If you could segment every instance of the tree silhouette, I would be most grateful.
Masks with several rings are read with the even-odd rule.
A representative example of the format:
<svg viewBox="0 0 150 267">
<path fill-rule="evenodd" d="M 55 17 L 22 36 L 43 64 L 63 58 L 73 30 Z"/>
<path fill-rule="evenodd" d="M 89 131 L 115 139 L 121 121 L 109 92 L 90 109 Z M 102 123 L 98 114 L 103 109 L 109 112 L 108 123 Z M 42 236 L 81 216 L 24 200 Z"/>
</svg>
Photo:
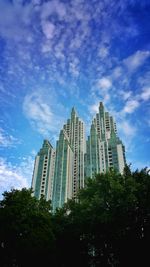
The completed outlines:
<svg viewBox="0 0 150 267">
<path fill-rule="evenodd" d="M 70 267 L 80 266 L 85 267 L 110 266 L 114 267 L 137 266 L 149 266 L 149 252 L 150 232 L 150 176 L 147 168 L 141 170 L 131 171 L 130 166 L 126 166 L 123 176 L 112 170 L 105 174 L 98 174 L 92 179 L 86 179 L 86 184 L 85 188 L 79 191 L 77 200 L 69 200 L 61 209 L 57 209 L 55 213 L 52 213 L 50 203 L 43 198 L 39 200 L 31 196 L 31 190 L 24 189 L 20 190 L 13 190 L 10 192 L 4 192 L 4 198 L 0 203 L 0 250 L 1 254 L 0 258 L 2 267 L 14 266 L 18 267 L 37 266 Z"/>
</svg>

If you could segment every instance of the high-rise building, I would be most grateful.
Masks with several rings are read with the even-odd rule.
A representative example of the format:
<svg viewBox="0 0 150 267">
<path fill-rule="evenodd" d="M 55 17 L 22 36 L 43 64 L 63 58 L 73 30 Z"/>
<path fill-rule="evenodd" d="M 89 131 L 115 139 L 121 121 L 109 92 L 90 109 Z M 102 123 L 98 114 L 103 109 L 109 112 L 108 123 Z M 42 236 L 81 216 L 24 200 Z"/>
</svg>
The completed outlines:
<svg viewBox="0 0 150 267">
<path fill-rule="evenodd" d="M 36 157 L 35 159 L 34 170 L 32 179 L 32 183 L 33 195 L 38 199 L 40 199 L 42 195 L 45 196 L 45 199 L 48 200 L 52 199 L 53 185 L 54 170 L 55 158 L 55 151 L 52 146 L 49 142 L 48 140 L 44 140 L 43 145 Z"/>
<path fill-rule="evenodd" d="M 75 198 L 77 193 L 78 189 L 84 187 L 84 158 L 86 146 L 85 137 L 85 133 L 84 124 L 82 120 L 78 117 L 74 108 L 72 108 L 71 114 L 71 118 L 67 120 L 67 123 L 63 126 L 63 130 L 61 130 L 59 138 L 57 142 L 56 155 L 55 172 L 54 177 L 53 200 L 53 205 L 54 209 L 57 207 L 61 207 L 68 198 Z"/>
<path fill-rule="evenodd" d="M 73 151 L 67 135 L 64 130 L 60 131 L 59 139 L 57 142 L 56 149 L 56 153 L 55 170 L 54 177 L 53 192 L 52 205 L 54 210 L 58 207 L 62 207 L 65 202 L 67 202 L 67 199 L 72 198 L 72 194 L 73 190 L 72 191 L 73 173 Z"/>
<path fill-rule="evenodd" d="M 72 198 L 76 198 L 77 191 L 84 186 L 85 177 L 90 177 L 92 178 L 95 173 L 104 173 L 108 171 L 112 168 L 121 173 L 122 173 L 125 165 L 125 149 L 123 144 L 117 135 L 116 125 L 112 116 L 110 116 L 108 112 L 106 112 L 102 102 L 100 102 L 99 111 L 93 120 L 87 142 L 85 136 L 85 127 L 83 121 L 78 117 L 74 108 L 72 108 L 71 115 L 60 132 L 59 138 L 56 144 L 56 153 L 48 140 L 44 140 L 43 146 L 36 157 L 32 182 L 33 194 L 39 199 L 43 194 L 47 200 L 51 199 L 52 201 L 53 211 L 58 207 L 62 207 L 66 200 Z"/>
<path fill-rule="evenodd" d="M 90 132 L 90 136 L 88 136 L 87 145 L 87 151 L 85 159 L 85 173 L 86 177 L 92 177 L 96 173 L 104 173 L 108 171 L 112 168 L 117 170 L 118 172 L 123 173 L 123 171 L 125 164 L 125 150 L 124 146 L 121 141 L 117 135 L 116 124 L 114 121 L 112 115 L 111 117 L 107 111 L 106 113 L 102 102 L 100 102 L 99 109 L 99 111 L 93 121 L 91 127 Z"/>
<path fill-rule="evenodd" d="M 84 187 L 84 162 L 84 158 L 86 150 L 86 145 L 85 130 L 85 126 L 83 121 L 78 117 L 76 112 L 74 108 L 72 108 L 71 114 L 71 118 L 67 120 L 67 122 L 63 127 L 69 139 L 69 141 L 73 151 L 73 197 L 76 197 L 76 194 L 78 190 L 79 189 L 83 187 Z"/>
</svg>

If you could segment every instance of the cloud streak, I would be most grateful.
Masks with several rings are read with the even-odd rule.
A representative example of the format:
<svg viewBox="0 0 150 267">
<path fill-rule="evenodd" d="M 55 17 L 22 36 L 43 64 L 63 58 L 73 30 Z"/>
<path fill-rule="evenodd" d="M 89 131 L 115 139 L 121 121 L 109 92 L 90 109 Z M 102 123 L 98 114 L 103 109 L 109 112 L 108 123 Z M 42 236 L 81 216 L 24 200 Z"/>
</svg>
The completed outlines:
<svg viewBox="0 0 150 267">
<path fill-rule="evenodd" d="M 50 125 L 52 124 L 52 113 L 49 106 L 45 103 L 41 96 L 42 95 L 40 95 L 36 93 L 32 93 L 34 94 L 26 95 L 23 105 L 23 110 L 28 119 L 29 119 L 34 126 L 34 127 L 38 129 L 38 131 L 42 134 L 48 134 Z"/>
<path fill-rule="evenodd" d="M 145 63 L 145 62 L 150 56 L 150 51 L 141 51 L 139 50 L 134 53 L 134 54 L 123 60 L 124 65 L 125 65 L 130 72 L 134 72 L 135 71 L 141 66 Z"/>
<path fill-rule="evenodd" d="M 11 148 L 9 147 L 14 147 L 15 145 L 20 143 L 20 141 L 16 138 L 13 136 L 9 134 L 5 131 L 3 130 L 5 129 L 0 128 L 0 147 Z"/>
<path fill-rule="evenodd" d="M 128 100 L 125 105 L 125 107 L 124 107 L 122 112 L 125 113 L 133 113 L 139 106 L 140 105 L 138 101 L 136 100 Z"/>
<path fill-rule="evenodd" d="M 39 91 L 26 95 L 23 102 L 23 111 L 25 115 L 26 116 L 36 132 L 37 130 L 42 136 L 47 137 L 51 136 L 52 133 L 54 135 L 59 134 L 59 129 L 63 123 L 64 119 L 62 115 L 58 113 L 61 112 L 61 107 L 63 110 L 63 107 L 57 103 L 57 99 L 55 99 L 55 93 L 50 92 L 44 91 L 40 91 L 39 89 Z M 57 113 L 56 110 L 54 114 L 53 109 L 54 108 L 55 108 L 58 107 L 59 109 Z"/>
</svg>

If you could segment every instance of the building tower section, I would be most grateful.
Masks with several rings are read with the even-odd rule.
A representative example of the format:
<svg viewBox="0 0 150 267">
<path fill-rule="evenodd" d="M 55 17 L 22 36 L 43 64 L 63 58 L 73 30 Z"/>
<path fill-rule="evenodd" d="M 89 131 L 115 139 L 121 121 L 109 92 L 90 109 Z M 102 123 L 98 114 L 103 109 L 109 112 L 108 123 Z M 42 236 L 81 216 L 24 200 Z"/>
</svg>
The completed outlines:
<svg viewBox="0 0 150 267">
<path fill-rule="evenodd" d="M 63 128 L 60 132 L 59 140 L 57 141 L 56 152 L 55 172 L 54 177 L 53 201 L 53 209 L 55 210 L 56 207 L 61 207 L 66 202 L 68 198 L 76 198 L 77 191 L 84 186 L 84 158 L 86 146 L 85 137 L 85 129 L 83 121 L 78 117 L 76 112 L 74 108 L 72 108 L 71 115 L 66 124 L 64 124 Z"/>
<path fill-rule="evenodd" d="M 84 164 L 84 160 L 86 149 L 86 148 L 85 127 L 84 122 L 78 117 L 76 112 L 74 108 L 72 108 L 71 114 L 71 118 L 67 120 L 67 122 L 64 126 L 63 128 L 67 135 L 69 139 L 69 141 L 73 151 L 73 169 L 72 192 L 73 193 L 72 197 L 76 198 L 76 194 L 79 189 L 84 187 L 84 168 L 85 170 Z"/>
<path fill-rule="evenodd" d="M 68 199 L 72 198 L 73 188 L 72 189 L 73 175 L 73 161 L 74 157 L 72 148 L 67 135 L 65 131 L 61 130 L 60 132 L 59 139 L 57 142 L 56 147 L 56 151 L 55 170 L 54 175 L 53 196 L 52 201 L 53 211 L 57 208 L 62 207 L 65 202 L 67 202 L 67 198 Z"/>
<path fill-rule="evenodd" d="M 52 200 L 53 184 L 54 175 L 55 157 L 55 151 L 52 146 L 48 140 L 44 140 L 43 145 L 36 157 L 35 160 L 33 175 L 32 179 L 32 183 L 33 195 L 38 199 L 42 198 L 40 197 L 43 196 L 44 196 L 46 200 Z"/>
<path fill-rule="evenodd" d="M 90 131 L 90 136 L 88 136 L 87 145 L 87 153 L 85 159 L 85 173 L 86 177 L 92 177 L 96 173 L 100 173 L 108 171 L 112 168 L 121 173 L 123 173 L 123 171 L 125 164 L 125 150 L 124 146 L 121 141 L 117 135 L 116 123 L 114 121 L 113 117 L 109 115 L 109 113 L 105 111 L 104 107 L 102 102 L 100 102 L 99 108 L 99 112 L 97 113 L 95 118 L 93 120 Z"/>
</svg>

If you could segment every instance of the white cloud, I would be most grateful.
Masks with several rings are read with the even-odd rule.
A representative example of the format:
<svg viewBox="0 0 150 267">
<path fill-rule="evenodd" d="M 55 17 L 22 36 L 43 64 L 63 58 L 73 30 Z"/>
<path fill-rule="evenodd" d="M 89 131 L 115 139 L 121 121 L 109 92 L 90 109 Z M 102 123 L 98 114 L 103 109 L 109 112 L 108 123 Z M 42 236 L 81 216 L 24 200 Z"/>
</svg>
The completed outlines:
<svg viewBox="0 0 150 267">
<path fill-rule="evenodd" d="M 37 93 L 33 93 L 31 94 L 26 96 L 24 100 L 23 107 L 24 112 L 34 125 L 41 134 L 48 134 L 50 126 L 52 123 L 52 117 L 53 115 L 51 111 L 49 106 L 45 103 L 41 95 Z"/>
<path fill-rule="evenodd" d="M 123 99 L 126 100 L 130 98 L 132 94 L 132 91 L 126 91 L 122 90 L 119 92 Z"/>
<path fill-rule="evenodd" d="M 98 55 L 99 55 L 101 59 L 105 59 L 109 54 L 109 47 L 102 45 L 99 49 Z"/>
<path fill-rule="evenodd" d="M 133 113 L 135 110 L 136 109 L 138 108 L 140 104 L 139 103 L 137 100 L 128 100 L 126 103 L 124 108 L 123 109 L 123 113 Z"/>
<path fill-rule="evenodd" d="M 98 84 L 99 88 L 103 90 L 107 90 L 111 88 L 112 84 L 111 80 L 109 79 L 111 78 L 106 77 L 102 77 L 104 78 L 99 79 Z"/>
<path fill-rule="evenodd" d="M 42 6 L 41 18 L 43 19 L 47 19 L 50 15 L 55 13 L 57 15 L 61 18 L 65 18 L 64 17 L 66 14 L 66 8 L 64 4 L 56 0 L 52 0 L 54 1 L 45 2 Z"/>
<path fill-rule="evenodd" d="M 52 39 L 54 37 L 55 25 L 50 22 L 46 20 L 42 21 L 42 28 L 43 32 L 47 39 Z"/>
<path fill-rule="evenodd" d="M 74 57 L 69 63 L 69 67 L 70 71 L 73 75 L 74 77 L 78 77 L 79 75 L 79 70 L 78 63 L 79 65 L 79 61 L 74 55 Z"/>
<path fill-rule="evenodd" d="M 41 47 L 41 51 L 44 53 L 46 53 L 52 51 L 52 43 L 50 39 L 46 39 L 46 41 L 42 43 Z"/>
<path fill-rule="evenodd" d="M 128 70 L 132 72 L 136 70 L 139 67 L 143 65 L 146 60 L 150 57 L 150 51 L 141 51 L 139 50 L 134 53 L 134 54 L 123 60 L 124 65 L 128 68 Z"/>
<path fill-rule="evenodd" d="M 95 115 L 95 113 L 98 113 L 99 103 L 100 102 L 94 104 L 90 106 L 89 105 L 89 109 L 90 113 Z"/>
<path fill-rule="evenodd" d="M 121 132 L 127 137 L 128 137 L 132 138 L 135 134 L 137 130 L 135 127 L 136 126 L 131 125 L 128 121 L 124 120 L 122 122 L 118 122 L 118 124 L 117 124 L 120 131 Z"/>
<path fill-rule="evenodd" d="M 150 87 L 146 88 L 143 88 L 143 90 L 140 97 L 141 97 L 142 100 L 146 101 L 150 99 Z"/>
<path fill-rule="evenodd" d="M 3 130 L 5 129 L 0 128 L 0 147 L 11 147 L 15 146 L 15 145 L 20 143 L 18 139 L 9 134 L 5 131 Z"/>
<path fill-rule="evenodd" d="M 33 158 L 29 157 L 24 159 L 23 160 L 20 165 L 13 165 L 9 162 L 5 161 L 7 160 L 3 158 L 0 158 L 0 197 L 1 199 L 1 194 L 5 191 L 10 191 L 12 187 L 13 188 L 16 189 L 20 189 L 24 187 L 29 188 L 31 185 L 31 178 L 33 170 L 33 165 L 34 163 Z"/>
<path fill-rule="evenodd" d="M 144 87 L 148 87 L 150 83 L 150 71 L 146 71 L 143 75 L 142 73 L 142 76 L 139 76 L 138 80 L 137 80 L 140 85 L 140 86 Z"/>
<path fill-rule="evenodd" d="M 49 92 L 43 89 L 44 90 L 37 90 L 37 92 L 32 93 L 25 96 L 23 104 L 23 111 L 25 115 L 29 120 L 35 131 L 36 130 L 37 131 L 42 135 L 47 138 L 53 134 L 57 134 L 58 135 L 60 128 L 63 124 L 64 120 L 63 116 L 66 109 L 61 104 L 57 102 L 57 96 L 53 90 L 51 88 L 51 91 Z M 55 113 L 52 111 L 55 110 Z"/>
<path fill-rule="evenodd" d="M 22 6 L 20 1 L 17 3 L 13 5 L 14 4 L 7 2 L 9 1 L 0 1 L 0 12 L 1 10 L 0 19 L 0 35 L 8 41 L 9 40 L 13 40 L 17 42 L 19 42 L 23 40 L 24 42 L 32 39 L 32 34 L 28 26 L 30 25 L 33 12 L 32 5 L 33 4 L 27 4 L 29 5 Z"/>
<path fill-rule="evenodd" d="M 122 75 L 123 71 L 122 67 L 118 67 L 120 66 L 116 67 L 113 71 L 112 76 L 112 78 L 116 78 L 116 79 L 120 77 Z"/>
</svg>

